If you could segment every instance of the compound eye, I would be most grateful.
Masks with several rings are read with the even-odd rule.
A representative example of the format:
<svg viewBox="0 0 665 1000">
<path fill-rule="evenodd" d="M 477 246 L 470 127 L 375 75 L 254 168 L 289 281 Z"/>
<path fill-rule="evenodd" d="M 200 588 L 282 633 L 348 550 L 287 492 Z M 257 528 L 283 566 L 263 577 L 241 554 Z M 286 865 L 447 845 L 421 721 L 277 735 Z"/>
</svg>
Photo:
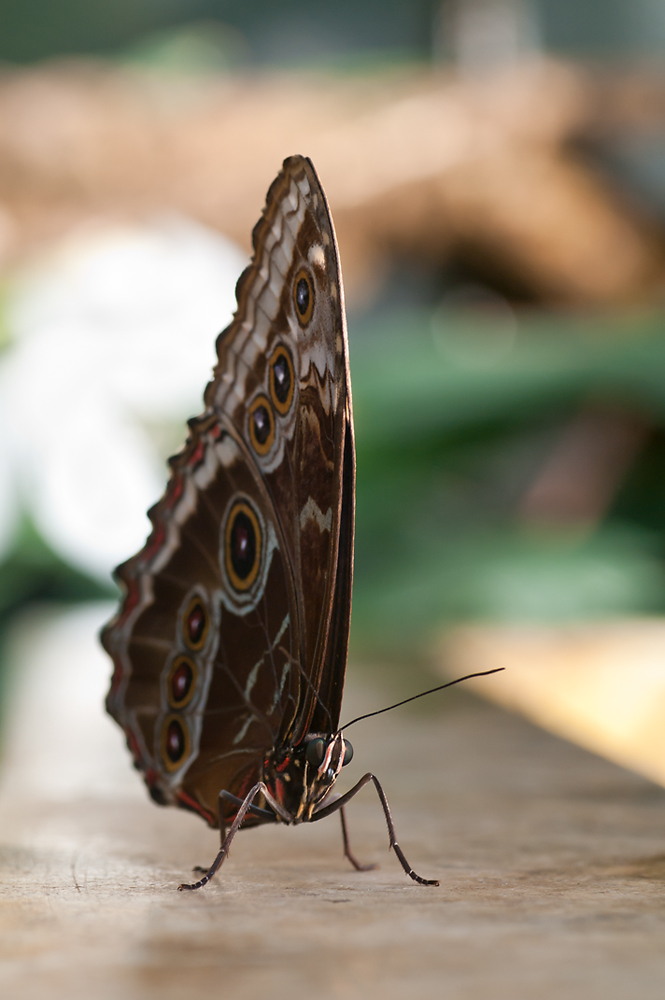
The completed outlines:
<svg viewBox="0 0 665 1000">
<path fill-rule="evenodd" d="M 354 752 L 353 748 L 350 742 L 345 739 L 343 740 L 344 746 L 344 756 L 342 766 L 346 766 L 352 760 Z"/>
<path fill-rule="evenodd" d="M 302 268 L 297 274 L 295 278 L 293 290 L 293 295 L 297 318 L 301 326 L 306 326 L 310 321 L 312 316 L 314 305 L 314 290 L 312 282 L 308 273 Z"/>
<path fill-rule="evenodd" d="M 256 580 L 260 566 L 262 542 L 258 518 L 251 506 L 246 501 L 239 501 L 233 505 L 228 517 L 225 530 L 225 566 L 230 581 L 235 590 L 243 592 L 249 590 Z"/>
<path fill-rule="evenodd" d="M 324 760 L 327 748 L 327 741 L 321 738 L 317 738 L 310 741 L 307 746 L 306 753 L 306 760 L 311 766 L 318 769 Z"/>
</svg>

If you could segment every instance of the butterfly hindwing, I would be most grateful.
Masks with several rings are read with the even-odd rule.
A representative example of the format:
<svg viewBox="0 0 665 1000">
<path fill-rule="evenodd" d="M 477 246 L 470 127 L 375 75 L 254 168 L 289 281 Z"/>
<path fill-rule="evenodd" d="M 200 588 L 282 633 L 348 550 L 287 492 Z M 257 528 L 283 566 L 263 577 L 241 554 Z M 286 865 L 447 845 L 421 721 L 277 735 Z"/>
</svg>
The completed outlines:
<svg viewBox="0 0 665 1000">
<path fill-rule="evenodd" d="M 244 773 L 253 780 L 285 717 L 293 717 L 298 709 L 300 680 L 292 666 L 298 655 L 293 624 L 296 617 L 295 597 L 278 524 L 261 480 L 232 428 L 211 417 L 192 422 L 192 437 L 186 450 L 173 461 L 173 475 L 166 495 L 151 513 L 155 529 L 144 550 L 117 571 L 134 606 L 106 629 L 103 641 L 117 664 L 108 703 L 109 710 L 125 730 L 131 750 L 156 800 L 194 807 L 215 823 L 219 790 L 242 791 Z"/>
</svg>

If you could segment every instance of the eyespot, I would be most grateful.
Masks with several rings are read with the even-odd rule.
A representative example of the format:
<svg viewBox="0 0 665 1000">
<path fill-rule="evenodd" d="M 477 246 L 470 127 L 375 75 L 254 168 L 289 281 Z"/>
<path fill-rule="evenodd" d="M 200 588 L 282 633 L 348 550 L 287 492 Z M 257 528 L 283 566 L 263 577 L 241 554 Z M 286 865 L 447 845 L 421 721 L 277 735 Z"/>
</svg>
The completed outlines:
<svg viewBox="0 0 665 1000">
<path fill-rule="evenodd" d="M 239 501 L 232 506 L 226 524 L 224 538 L 225 543 L 224 550 L 225 567 L 229 579 L 235 590 L 243 592 L 249 590 L 257 578 L 260 565 L 262 545 L 261 530 L 257 516 L 251 506 L 246 501 Z"/>
<path fill-rule="evenodd" d="M 306 270 L 302 269 L 296 274 L 293 289 L 293 295 L 297 318 L 301 326 L 306 326 L 310 321 L 312 316 L 314 305 L 314 290 L 312 282 Z"/>
<path fill-rule="evenodd" d="M 269 366 L 269 384 L 271 399 L 274 406 L 278 413 L 285 415 L 290 409 L 294 394 L 295 384 L 295 378 L 292 360 L 289 352 L 284 345 L 279 344 L 272 354 Z"/>
<path fill-rule="evenodd" d="M 188 656 L 182 655 L 175 658 L 170 668 L 167 678 L 167 695 L 170 705 L 174 708 L 180 709 L 186 706 L 191 700 L 196 689 L 197 675 L 197 668 L 195 662 Z"/>
<path fill-rule="evenodd" d="M 255 451 L 262 456 L 266 455 L 274 443 L 275 433 L 274 420 L 270 403 L 266 396 L 260 395 L 253 401 L 249 409 L 249 434 L 252 445 Z"/>
<path fill-rule="evenodd" d="M 326 740 L 322 738 L 317 738 L 312 740 L 307 744 L 306 753 L 306 760 L 313 768 L 319 768 L 324 759 L 328 744 Z"/>
<path fill-rule="evenodd" d="M 182 630 L 184 641 L 187 647 L 195 651 L 201 650 L 205 645 L 209 630 L 209 616 L 206 608 L 200 596 L 194 596 L 188 605 L 183 617 Z"/>
<path fill-rule="evenodd" d="M 162 724 L 161 743 L 161 753 L 164 764 L 169 772 L 177 770 L 190 754 L 190 743 L 188 731 L 185 722 L 175 715 L 168 715 Z"/>
</svg>

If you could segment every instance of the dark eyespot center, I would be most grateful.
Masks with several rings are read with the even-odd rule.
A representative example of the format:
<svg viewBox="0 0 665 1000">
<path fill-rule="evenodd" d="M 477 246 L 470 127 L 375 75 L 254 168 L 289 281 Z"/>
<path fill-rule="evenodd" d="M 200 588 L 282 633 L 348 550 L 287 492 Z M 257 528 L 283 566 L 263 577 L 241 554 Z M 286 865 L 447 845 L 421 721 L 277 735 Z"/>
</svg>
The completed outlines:
<svg viewBox="0 0 665 1000">
<path fill-rule="evenodd" d="M 310 290 L 308 281 L 303 277 L 301 277 L 297 284 L 295 299 L 298 310 L 303 317 L 306 314 L 309 307 L 310 299 Z"/>
<path fill-rule="evenodd" d="M 174 672 L 171 679 L 171 692 L 174 703 L 181 703 L 186 699 L 190 692 L 194 677 L 192 666 L 187 660 L 182 660 Z"/>
<path fill-rule="evenodd" d="M 256 560 L 257 550 L 257 541 L 253 523 L 245 512 L 239 511 L 235 516 L 231 530 L 231 561 L 234 570 L 240 580 L 246 580 L 252 571 Z"/>
<path fill-rule="evenodd" d="M 167 729 L 165 743 L 165 751 L 170 761 L 175 764 L 181 759 L 185 751 L 186 743 L 185 736 L 180 722 L 176 719 L 172 719 L 169 724 Z"/>
<path fill-rule="evenodd" d="M 270 363 L 270 373 L 269 380 L 271 400 L 276 412 L 282 416 L 286 415 L 291 408 L 295 387 L 295 376 L 293 364 L 289 351 L 284 345 L 279 344 L 274 351 Z M 308 313 L 301 322 L 306 323 L 311 315 L 311 305 Z"/>
<path fill-rule="evenodd" d="M 271 420 L 267 407 L 262 404 L 254 409 L 252 416 L 255 438 L 260 445 L 264 445 L 270 436 L 271 430 Z"/>
<path fill-rule="evenodd" d="M 262 549 L 262 530 L 259 517 L 249 502 L 239 500 L 234 503 L 227 517 L 224 529 L 222 559 L 230 585 L 238 592 L 248 591 L 255 583 L 259 573 Z"/>
<path fill-rule="evenodd" d="M 206 625 L 206 613 L 201 603 L 196 602 L 191 609 L 187 618 L 186 626 L 187 638 L 192 646 L 196 646 L 200 643 L 203 636 Z"/>
<path fill-rule="evenodd" d="M 285 404 L 289 396 L 291 385 L 291 374 L 289 365 L 287 359 L 284 354 L 280 354 L 276 359 L 273 365 L 273 385 L 275 395 L 280 403 Z"/>
</svg>

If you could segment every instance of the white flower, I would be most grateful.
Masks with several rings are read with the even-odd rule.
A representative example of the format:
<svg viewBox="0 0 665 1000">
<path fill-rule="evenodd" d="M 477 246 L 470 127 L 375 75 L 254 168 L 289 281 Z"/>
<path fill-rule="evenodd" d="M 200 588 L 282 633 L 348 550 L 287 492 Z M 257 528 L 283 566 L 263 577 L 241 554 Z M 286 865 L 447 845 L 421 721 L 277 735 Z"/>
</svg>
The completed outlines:
<svg viewBox="0 0 665 1000">
<path fill-rule="evenodd" d="M 18 509 L 25 507 L 49 545 L 67 561 L 104 580 L 114 565 L 140 549 L 150 528 L 144 512 L 162 493 L 168 475 L 151 429 L 182 423 L 181 443 L 185 437 L 184 419 L 202 410 L 201 396 L 215 359 L 215 335 L 229 322 L 235 307 L 234 285 L 247 259 L 229 240 L 189 220 L 170 218 L 145 227 L 117 227 L 70 239 L 50 261 L 20 281 L 7 315 L 14 342 L 0 359 L 0 463 L 5 472 L 0 482 L 0 552 L 10 547 Z"/>
</svg>

